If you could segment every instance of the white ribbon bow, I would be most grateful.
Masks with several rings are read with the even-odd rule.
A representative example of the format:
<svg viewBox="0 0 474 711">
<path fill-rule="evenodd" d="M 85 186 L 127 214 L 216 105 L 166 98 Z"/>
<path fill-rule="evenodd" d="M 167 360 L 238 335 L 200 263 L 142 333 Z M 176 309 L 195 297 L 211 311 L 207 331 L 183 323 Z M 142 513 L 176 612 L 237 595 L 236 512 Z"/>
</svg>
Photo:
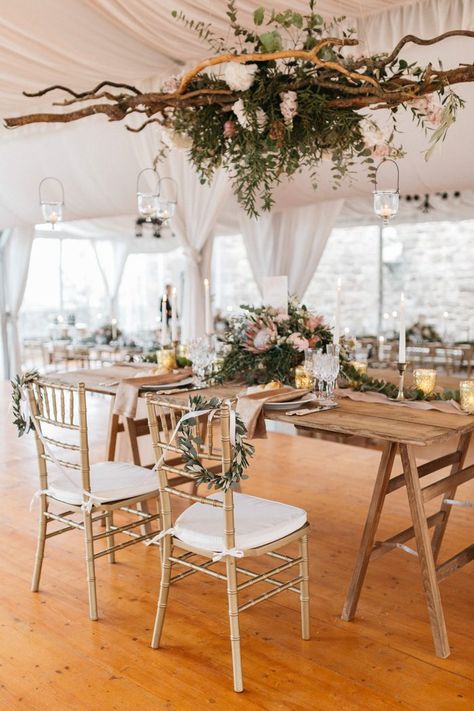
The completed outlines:
<svg viewBox="0 0 474 711">
<path fill-rule="evenodd" d="M 221 551 L 213 553 L 212 558 L 213 562 L 217 562 L 221 560 L 225 557 L 229 556 L 237 558 L 241 558 L 244 557 L 244 552 L 241 550 L 234 547 L 230 549 L 224 549 Z"/>
</svg>

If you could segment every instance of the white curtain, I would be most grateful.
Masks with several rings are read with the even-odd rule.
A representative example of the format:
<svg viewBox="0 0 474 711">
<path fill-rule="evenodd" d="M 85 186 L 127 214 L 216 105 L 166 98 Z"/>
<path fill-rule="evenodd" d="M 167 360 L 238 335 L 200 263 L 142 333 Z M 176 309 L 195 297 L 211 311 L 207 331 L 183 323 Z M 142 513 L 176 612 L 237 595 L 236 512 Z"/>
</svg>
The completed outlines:
<svg viewBox="0 0 474 711">
<path fill-rule="evenodd" d="M 18 317 L 25 291 L 34 233 L 34 227 L 18 227 L 8 232 L 2 243 L 1 250 L 1 272 L 0 276 L 3 288 L 2 297 L 2 342 L 4 378 L 8 378 L 21 371 L 21 347 L 18 326 Z"/>
<path fill-rule="evenodd" d="M 230 190 L 227 178 L 223 172 L 217 173 L 211 186 L 203 185 L 183 154 L 172 154 L 167 162 L 166 174 L 174 178 L 178 184 L 179 198 L 176 213 L 173 219 L 173 228 L 183 248 L 185 257 L 184 280 L 184 287 L 182 299 L 182 340 L 186 342 L 205 333 L 203 279 L 210 276 L 210 266 L 215 224 L 220 211 L 223 207 Z"/>
<path fill-rule="evenodd" d="M 104 284 L 109 303 L 109 314 L 110 318 L 118 318 L 118 297 L 120 285 L 129 251 L 129 244 L 125 241 L 119 241 L 91 240 L 92 245 Z"/>
<path fill-rule="evenodd" d="M 316 270 L 331 232 L 343 205 L 343 200 L 335 200 L 287 210 L 283 212 L 263 216 L 256 220 L 242 215 L 241 228 L 248 258 L 256 281 L 261 293 L 264 278 L 268 276 L 287 275 L 289 283 L 289 292 L 302 298 Z"/>
<path fill-rule="evenodd" d="M 158 170 L 161 177 L 170 177 L 177 182 L 177 204 L 176 211 L 171 223 L 171 229 L 175 233 L 184 254 L 183 292 L 180 296 L 181 314 L 181 340 L 186 342 L 205 333 L 203 279 L 210 276 L 210 270 L 214 232 L 219 213 L 224 210 L 231 195 L 229 180 L 223 171 L 217 172 L 211 185 L 203 185 L 183 150 L 173 149 L 165 160 L 159 164 Z M 147 127 L 136 136 L 135 149 L 141 168 L 149 168 L 157 154 L 160 146 L 159 131 L 152 127 Z"/>
</svg>

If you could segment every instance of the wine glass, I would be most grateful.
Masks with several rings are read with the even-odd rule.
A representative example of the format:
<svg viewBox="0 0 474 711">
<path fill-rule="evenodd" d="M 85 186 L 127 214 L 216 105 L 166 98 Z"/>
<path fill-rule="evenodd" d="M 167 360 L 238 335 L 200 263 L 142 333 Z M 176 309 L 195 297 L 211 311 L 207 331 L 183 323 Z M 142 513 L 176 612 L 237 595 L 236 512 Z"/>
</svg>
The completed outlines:
<svg viewBox="0 0 474 711">
<path fill-rule="evenodd" d="M 188 347 L 189 357 L 192 362 L 192 367 L 195 378 L 195 385 L 199 387 L 205 386 L 206 384 L 205 378 L 207 373 L 207 370 L 213 359 L 214 355 L 213 351 L 210 348 L 208 338 L 204 337 L 193 339 Z"/>
<path fill-rule="evenodd" d="M 314 377 L 317 384 L 316 396 L 320 399 L 323 397 L 324 389 L 324 376 L 324 355 L 321 350 L 314 350 L 313 353 L 312 368 Z"/>
</svg>

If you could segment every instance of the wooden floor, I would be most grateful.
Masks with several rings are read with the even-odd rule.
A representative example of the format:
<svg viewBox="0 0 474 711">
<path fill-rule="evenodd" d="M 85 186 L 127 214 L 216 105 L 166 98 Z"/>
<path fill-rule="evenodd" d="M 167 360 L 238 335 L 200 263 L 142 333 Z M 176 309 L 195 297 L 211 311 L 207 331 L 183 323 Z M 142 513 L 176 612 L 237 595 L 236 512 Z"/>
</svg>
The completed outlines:
<svg viewBox="0 0 474 711">
<path fill-rule="evenodd" d="M 355 623 L 344 623 L 339 619 L 380 453 L 359 448 L 276 433 L 258 442 L 255 462 L 244 491 L 308 508 L 313 528 L 311 542 L 312 640 L 304 643 L 299 637 L 298 597 L 286 593 L 241 614 L 241 624 L 245 693 L 233 694 L 225 596 L 221 582 L 193 575 L 172 589 L 162 650 L 149 649 L 159 578 L 159 550 L 138 545 L 121 553 L 115 566 L 100 558 L 97 567 L 100 621 L 88 620 L 82 534 L 74 532 L 49 540 L 41 589 L 36 595 L 29 591 L 35 544 L 37 510 L 29 512 L 30 498 L 37 485 L 33 436 L 17 439 L 7 409 L 8 387 L 0 392 L 0 517 L 2 549 L 0 567 L 0 711 L 90 710 L 188 711 L 240 709 L 273 711 L 409 709 L 420 711 L 452 711 L 474 708 L 474 566 L 469 566 L 441 584 L 452 652 L 448 660 L 435 658 L 416 559 L 397 550 L 371 565 Z M 453 513 L 443 553 L 449 554 L 473 541 L 474 511 L 464 508 Z M 95 459 L 102 457 L 108 402 L 97 395 L 90 400 L 92 449 Z M 405 492 L 391 496 L 382 519 L 382 535 L 401 529 L 408 520 Z M 474 486 L 465 486 L 463 497 L 474 497 Z"/>
</svg>

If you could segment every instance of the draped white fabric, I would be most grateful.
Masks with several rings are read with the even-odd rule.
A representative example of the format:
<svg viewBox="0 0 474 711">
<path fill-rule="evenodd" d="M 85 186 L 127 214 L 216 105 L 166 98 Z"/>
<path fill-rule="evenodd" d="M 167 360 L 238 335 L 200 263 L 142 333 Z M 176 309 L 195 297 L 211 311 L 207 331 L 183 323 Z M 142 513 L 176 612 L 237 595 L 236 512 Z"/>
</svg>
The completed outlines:
<svg viewBox="0 0 474 711">
<path fill-rule="evenodd" d="M 91 241 L 97 262 L 104 284 L 109 303 L 109 312 L 110 318 L 117 318 L 118 314 L 118 297 L 119 289 L 124 269 L 128 254 L 128 248 L 127 243 L 118 241 Z"/>
<path fill-rule="evenodd" d="M 262 293 L 264 276 L 288 275 L 289 292 L 302 298 L 317 268 L 329 236 L 343 205 L 343 200 L 335 200 L 271 214 L 257 220 L 241 217 L 241 227 L 248 258 L 259 289 Z"/>
<path fill-rule="evenodd" d="M 18 327 L 18 316 L 25 290 L 34 234 L 34 230 L 30 228 L 17 228 L 9 231 L 4 242 L 2 242 L 1 269 L 0 277 L 3 287 L 3 297 L 4 301 L 2 313 L 2 344 L 4 377 L 10 377 L 21 370 L 21 351 Z"/>
<path fill-rule="evenodd" d="M 230 186 L 226 175 L 221 170 L 217 173 L 211 186 L 202 184 L 183 151 L 175 149 L 169 155 L 159 166 L 160 177 L 169 177 L 176 181 L 177 191 L 177 204 L 171 227 L 184 251 L 185 265 L 181 303 L 181 339 L 186 342 L 205 333 L 203 279 L 210 276 L 212 245 L 217 220 L 230 194 Z M 151 166 L 159 148 L 159 133 L 151 127 L 147 127 L 139 135 L 135 144 L 135 149 L 141 168 L 147 168 Z"/>
</svg>

